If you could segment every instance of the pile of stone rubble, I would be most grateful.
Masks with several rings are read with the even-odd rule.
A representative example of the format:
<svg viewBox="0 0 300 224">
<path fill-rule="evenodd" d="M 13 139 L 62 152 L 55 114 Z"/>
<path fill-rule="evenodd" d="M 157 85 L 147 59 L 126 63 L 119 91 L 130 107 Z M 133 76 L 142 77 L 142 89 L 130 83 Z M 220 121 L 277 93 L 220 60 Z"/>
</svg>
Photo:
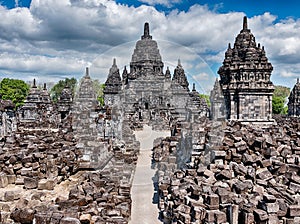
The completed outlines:
<svg viewBox="0 0 300 224">
<path fill-rule="evenodd" d="M 213 136 L 214 130 L 207 131 L 204 144 L 199 145 L 198 149 L 203 149 L 193 165 L 183 169 L 176 169 L 176 160 L 179 154 L 176 147 L 176 138 L 165 139 L 154 148 L 154 160 L 159 161 L 157 165 L 159 169 L 157 173 L 159 182 L 159 208 L 161 212 L 161 216 L 165 223 L 268 223 L 272 224 L 281 223 L 300 223 L 300 167 L 299 163 L 300 151 L 300 124 L 298 118 L 277 118 L 277 124 L 267 128 L 263 128 L 243 125 L 237 122 L 231 122 L 226 125 L 222 142 L 213 147 L 208 145 L 209 140 L 219 136 Z M 207 155 L 209 155 L 210 163 L 205 163 Z"/>
<path fill-rule="evenodd" d="M 68 116 L 62 123 L 60 129 L 26 128 L 20 126 L 14 135 L 3 137 L 1 141 L 0 160 L 0 223 L 34 223 L 38 224 L 53 223 L 65 224 L 70 223 L 128 223 L 130 215 L 131 201 L 130 194 L 131 184 L 137 156 L 130 148 L 139 147 L 133 139 L 132 144 L 127 147 L 122 143 L 103 141 L 104 146 L 110 149 L 114 156 L 108 162 L 103 170 L 85 170 L 80 169 L 80 163 L 82 152 L 76 146 L 77 142 L 71 125 L 72 116 Z"/>
</svg>

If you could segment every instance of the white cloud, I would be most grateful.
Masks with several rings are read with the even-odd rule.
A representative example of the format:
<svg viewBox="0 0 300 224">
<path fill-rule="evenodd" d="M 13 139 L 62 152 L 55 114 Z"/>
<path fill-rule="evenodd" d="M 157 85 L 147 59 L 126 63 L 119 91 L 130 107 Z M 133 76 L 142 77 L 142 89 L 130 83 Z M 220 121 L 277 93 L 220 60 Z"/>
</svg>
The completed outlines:
<svg viewBox="0 0 300 224">
<path fill-rule="evenodd" d="M 149 4 L 150 5 L 162 5 L 167 7 L 171 7 L 183 1 L 181 0 L 139 0 L 140 2 Z"/>
<path fill-rule="evenodd" d="M 191 77 L 198 76 L 194 74 L 208 73 L 215 79 L 216 71 L 212 72 L 207 64 L 214 67 L 220 66 L 224 58 L 224 53 L 229 42 L 233 44 L 235 38 L 241 29 L 244 13 L 232 12 L 223 14 L 202 5 L 194 5 L 186 12 L 174 10 L 167 14 L 158 11 L 152 6 L 143 5 L 139 7 L 129 6 L 108 0 L 33 0 L 29 8 L 18 8 L 10 9 L 0 6 L 1 19 L 0 24 L 0 68 L 2 74 L 38 74 L 42 76 L 62 77 L 68 75 L 74 75 L 78 78 L 83 74 L 85 65 L 92 64 L 91 73 L 101 80 L 105 80 L 113 58 L 116 57 L 120 70 L 130 62 L 134 44 L 142 34 L 144 21 L 150 23 L 151 34 L 158 43 L 165 66 L 169 66 L 171 71 L 176 67 L 177 59 L 180 58 L 183 66 Z M 276 16 L 266 13 L 249 19 L 248 26 L 256 37 L 256 41 L 264 45 L 269 59 L 274 66 L 273 81 L 279 83 L 284 81 L 291 80 L 288 85 L 292 85 L 292 81 L 300 72 L 300 20 L 290 19 L 277 21 Z M 176 4 L 179 0 L 170 1 L 164 0 L 145 0 L 150 5 L 158 4 L 169 5 Z"/>
</svg>

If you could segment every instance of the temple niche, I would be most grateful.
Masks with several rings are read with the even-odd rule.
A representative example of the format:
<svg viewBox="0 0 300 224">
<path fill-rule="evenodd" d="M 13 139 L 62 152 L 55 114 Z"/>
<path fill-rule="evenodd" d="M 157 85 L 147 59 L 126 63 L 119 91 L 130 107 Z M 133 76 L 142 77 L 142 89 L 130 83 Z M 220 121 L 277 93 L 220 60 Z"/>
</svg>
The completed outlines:
<svg viewBox="0 0 300 224">
<path fill-rule="evenodd" d="M 125 66 L 122 75 L 122 82 L 115 58 L 112 67 L 110 68 L 108 77 L 105 84 L 104 99 L 106 105 L 117 106 L 123 111 L 124 119 L 129 120 L 133 127 L 142 127 L 142 125 L 147 123 L 155 129 L 169 129 L 173 120 L 180 121 L 191 121 L 202 116 L 207 116 L 208 110 L 206 103 L 201 101 L 194 87 L 193 91 L 189 91 L 189 84 L 184 69 L 179 59 L 174 72 L 173 79 L 168 67 L 164 73 L 164 64 L 156 41 L 152 39 L 149 28 L 149 24 L 145 22 L 144 29 L 144 33 L 136 43 L 131 59 L 129 72 Z"/>
<path fill-rule="evenodd" d="M 254 36 L 248 28 L 247 17 L 244 17 L 243 28 L 237 36 L 233 48 L 229 43 L 223 63 L 218 72 L 220 76 L 220 84 L 224 95 L 226 110 L 226 118 L 230 120 L 237 120 L 248 123 L 264 123 L 273 122 L 272 117 L 272 97 L 274 89 L 273 83 L 270 81 L 271 73 L 273 69 L 272 65 L 268 61 L 264 47 L 256 43 Z"/>
<path fill-rule="evenodd" d="M 297 82 L 293 88 L 288 99 L 289 99 L 288 106 L 288 115 L 291 116 L 300 116 L 300 86 L 299 79 L 298 77 Z"/>
</svg>

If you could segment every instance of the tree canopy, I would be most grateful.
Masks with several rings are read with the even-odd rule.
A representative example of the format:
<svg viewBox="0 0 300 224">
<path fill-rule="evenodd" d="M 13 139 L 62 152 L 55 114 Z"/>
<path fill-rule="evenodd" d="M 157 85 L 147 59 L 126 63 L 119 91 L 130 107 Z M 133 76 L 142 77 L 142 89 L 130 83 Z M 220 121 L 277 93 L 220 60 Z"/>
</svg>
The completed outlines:
<svg viewBox="0 0 300 224">
<path fill-rule="evenodd" d="M 94 88 L 96 92 L 97 96 L 97 99 L 100 105 L 103 106 L 104 104 L 104 98 L 103 91 L 105 87 L 105 84 L 102 84 L 98 81 L 100 80 L 95 80 L 93 81 L 94 85 Z"/>
<path fill-rule="evenodd" d="M 71 90 L 74 97 L 75 92 L 75 88 L 77 83 L 77 80 L 74 78 L 65 78 L 64 80 L 60 80 L 58 83 L 53 86 L 50 92 L 51 97 L 54 102 L 57 102 L 58 99 L 61 94 L 62 91 L 67 85 Z"/>
<path fill-rule="evenodd" d="M 5 100 L 11 100 L 16 106 L 16 108 L 24 104 L 24 100 L 25 100 L 28 94 L 30 88 L 29 85 L 22 80 L 5 78 L 0 82 L 0 94 L 2 99 Z"/>
<path fill-rule="evenodd" d="M 211 104 L 209 95 L 203 94 L 199 94 L 199 97 L 205 99 L 208 106 L 209 108 Z"/>
<path fill-rule="evenodd" d="M 275 88 L 273 95 L 272 106 L 273 114 L 287 114 L 288 110 L 288 108 L 286 105 L 287 99 L 290 93 L 290 88 L 283 86 L 274 86 Z"/>
</svg>

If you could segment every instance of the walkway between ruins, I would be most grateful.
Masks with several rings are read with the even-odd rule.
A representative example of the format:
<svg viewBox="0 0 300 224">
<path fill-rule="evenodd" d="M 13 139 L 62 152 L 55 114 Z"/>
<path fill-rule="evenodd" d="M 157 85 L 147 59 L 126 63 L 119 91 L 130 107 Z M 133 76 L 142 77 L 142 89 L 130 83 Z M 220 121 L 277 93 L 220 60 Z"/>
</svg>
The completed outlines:
<svg viewBox="0 0 300 224">
<path fill-rule="evenodd" d="M 131 219 L 130 224 L 152 224 L 161 223 L 158 219 L 159 211 L 156 204 L 154 204 L 154 184 L 153 179 L 155 174 L 155 170 L 151 168 L 153 143 L 154 139 L 161 137 L 165 137 L 170 136 L 170 131 L 153 131 L 150 126 L 144 125 L 143 131 L 135 131 L 136 138 L 140 143 L 140 153 L 138 157 L 137 164 L 132 186 L 131 192 L 132 204 Z"/>
</svg>

